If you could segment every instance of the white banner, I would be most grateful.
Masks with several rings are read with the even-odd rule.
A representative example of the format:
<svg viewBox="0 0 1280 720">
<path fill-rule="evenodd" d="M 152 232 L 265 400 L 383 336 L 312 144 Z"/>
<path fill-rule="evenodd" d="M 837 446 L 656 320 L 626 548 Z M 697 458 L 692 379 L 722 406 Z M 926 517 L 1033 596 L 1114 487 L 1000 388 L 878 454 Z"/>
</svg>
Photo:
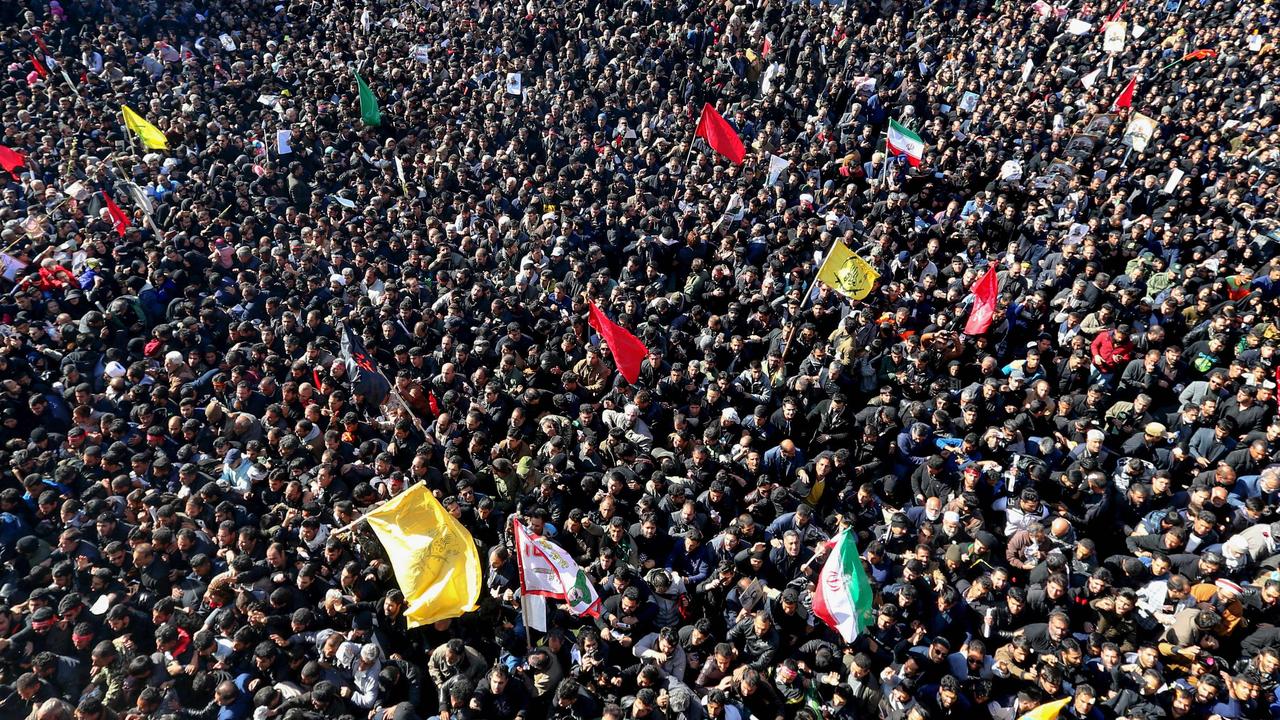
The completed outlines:
<svg viewBox="0 0 1280 720">
<path fill-rule="evenodd" d="M 580 567 L 564 549 L 542 537 L 534 535 L 516 518 L 513 522 L 513 531 L 523 594 L 532 594 L 563 601 L 574 615 L 599 616 L 601 603 L 597 591 Z"/>
</svg>

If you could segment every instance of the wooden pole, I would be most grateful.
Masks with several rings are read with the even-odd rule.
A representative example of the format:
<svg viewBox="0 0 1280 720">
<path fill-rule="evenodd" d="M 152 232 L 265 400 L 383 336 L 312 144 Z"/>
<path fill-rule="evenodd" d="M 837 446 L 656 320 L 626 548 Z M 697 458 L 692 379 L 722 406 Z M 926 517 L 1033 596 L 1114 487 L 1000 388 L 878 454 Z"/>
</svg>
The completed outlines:
<svg viewBox="0 0 1280 720">
<path fill-rule="evenodd" d="M 785 360 L 795 335 L 799 327 L 799 313 L 793 319 L 791 332 L 789 334 L 782 352 L 781 358 L 785 367 Z M 805 290 L 805 296 L 800 307 L 801 313 L 808 305 L 812 296 L 816 279 L 808 285 Z"/>
</svg>

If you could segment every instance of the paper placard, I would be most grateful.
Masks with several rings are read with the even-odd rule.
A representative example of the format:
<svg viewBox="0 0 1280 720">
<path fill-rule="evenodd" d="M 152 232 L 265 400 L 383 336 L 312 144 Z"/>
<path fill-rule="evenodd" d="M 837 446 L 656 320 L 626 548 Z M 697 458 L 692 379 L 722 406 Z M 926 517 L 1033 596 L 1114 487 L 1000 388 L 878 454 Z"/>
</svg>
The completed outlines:
<svg viewBox="0 0 1280 720">
<path fill-rule="evenodd" d="M 1104 51 L 1109 53 L 1116 54 L 1123 52 L 1125 46 L 1127 27 L 1127 23 L 1120 21 L 1107 22 L 1104 38 Z"/>
<path fill-rule="evenodd" d="M 76 181 L 69 185 L 63 189 L 64 193 L 78 201 L 83 201 L 91 195 L 91 191 L 80 182 Z"/>
<path fill-rule="evenodd" d="M 767 185 L 772 186 L 777 184 L 783 172 L 791 165 L 790 161 L 776 155 L 770 154 L 769 161 Z"/>
<path fill-rule="evenodd" d="M 1155 132 L 1157 124 L 1154 119 L 1141 113 L 1135 113 L 1126 128 L 1122 142 L 1128 145 L 1136 152 L 1140 153 L 1144 152 Z"/>
<path fill-rule="evenodd" d="M 1092 28 L 1092 24 L 1074 17 L 1068 23 L 1066 29 L 1066 33 L 1079 36 L 1090 32 Z"/>
</svg>

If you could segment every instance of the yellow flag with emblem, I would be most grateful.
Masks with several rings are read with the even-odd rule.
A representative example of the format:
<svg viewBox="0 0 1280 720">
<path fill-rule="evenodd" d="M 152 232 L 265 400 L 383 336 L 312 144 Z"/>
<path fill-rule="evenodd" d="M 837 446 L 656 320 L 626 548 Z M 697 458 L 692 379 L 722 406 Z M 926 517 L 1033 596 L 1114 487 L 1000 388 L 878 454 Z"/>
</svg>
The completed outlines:
<svg viewBox="0 0 1280 720">
<path fill-rule="evenodd" d="M 869 264 L 838 239 L 831 248 L 817 274 L 817 279 L 844 295 L 855 300 L 861 300 L 871 292 L 879 275 Z"/>
<path fill-rule="evenodd" d="M 126 127 L 137 135 L 145 147 L 149 149 L 167 149 L 167 138 L 161 131 L 125 104 L 121 109 Z"/>
<path fill-rule="evenodd" d="M 408 627 L 412 628 L 459 616 L 476 608 L 482 585 L 482 567 L 475 541 L 467 529 L 443 507 L 423 483 L 411 487 L 364 517 L 385 549 L 407 604 L 405 613 Z"/>
</svg>

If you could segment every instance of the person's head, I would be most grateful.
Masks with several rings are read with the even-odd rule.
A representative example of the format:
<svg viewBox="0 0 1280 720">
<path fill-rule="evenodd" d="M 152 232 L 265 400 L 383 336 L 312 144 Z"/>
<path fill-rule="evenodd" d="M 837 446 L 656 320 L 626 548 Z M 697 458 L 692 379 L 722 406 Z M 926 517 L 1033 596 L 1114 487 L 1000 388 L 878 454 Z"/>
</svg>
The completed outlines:
<svg viewBox="0 0 1280 720">
<path fill-rule="evenodd" d="M 1091 685 L 1087 684 L 1081 684 L 1076 687 L 1071 703 L 1077 717 L 1082 718 L 1086 718 L 1090 716 L 1096 703 L 1096 693 Z"/>
<path fill-rule="evenodd" d="M 773 626 L 773 621 L 767 612 L 761 611 L 754 614 L 752 622 L 753 629 L 758 636 L 763 637 L 767 636 Z"/>
<path fill-rule="evenodd" d="M 1068 616 L 1062 612 L 1055 612 L 1050 615 L 1048 623 L 1048 628 L 1050 637 L 1059 642 L 1069 636 L 1070 632 L 1070 622 Z"/>
</svg>

